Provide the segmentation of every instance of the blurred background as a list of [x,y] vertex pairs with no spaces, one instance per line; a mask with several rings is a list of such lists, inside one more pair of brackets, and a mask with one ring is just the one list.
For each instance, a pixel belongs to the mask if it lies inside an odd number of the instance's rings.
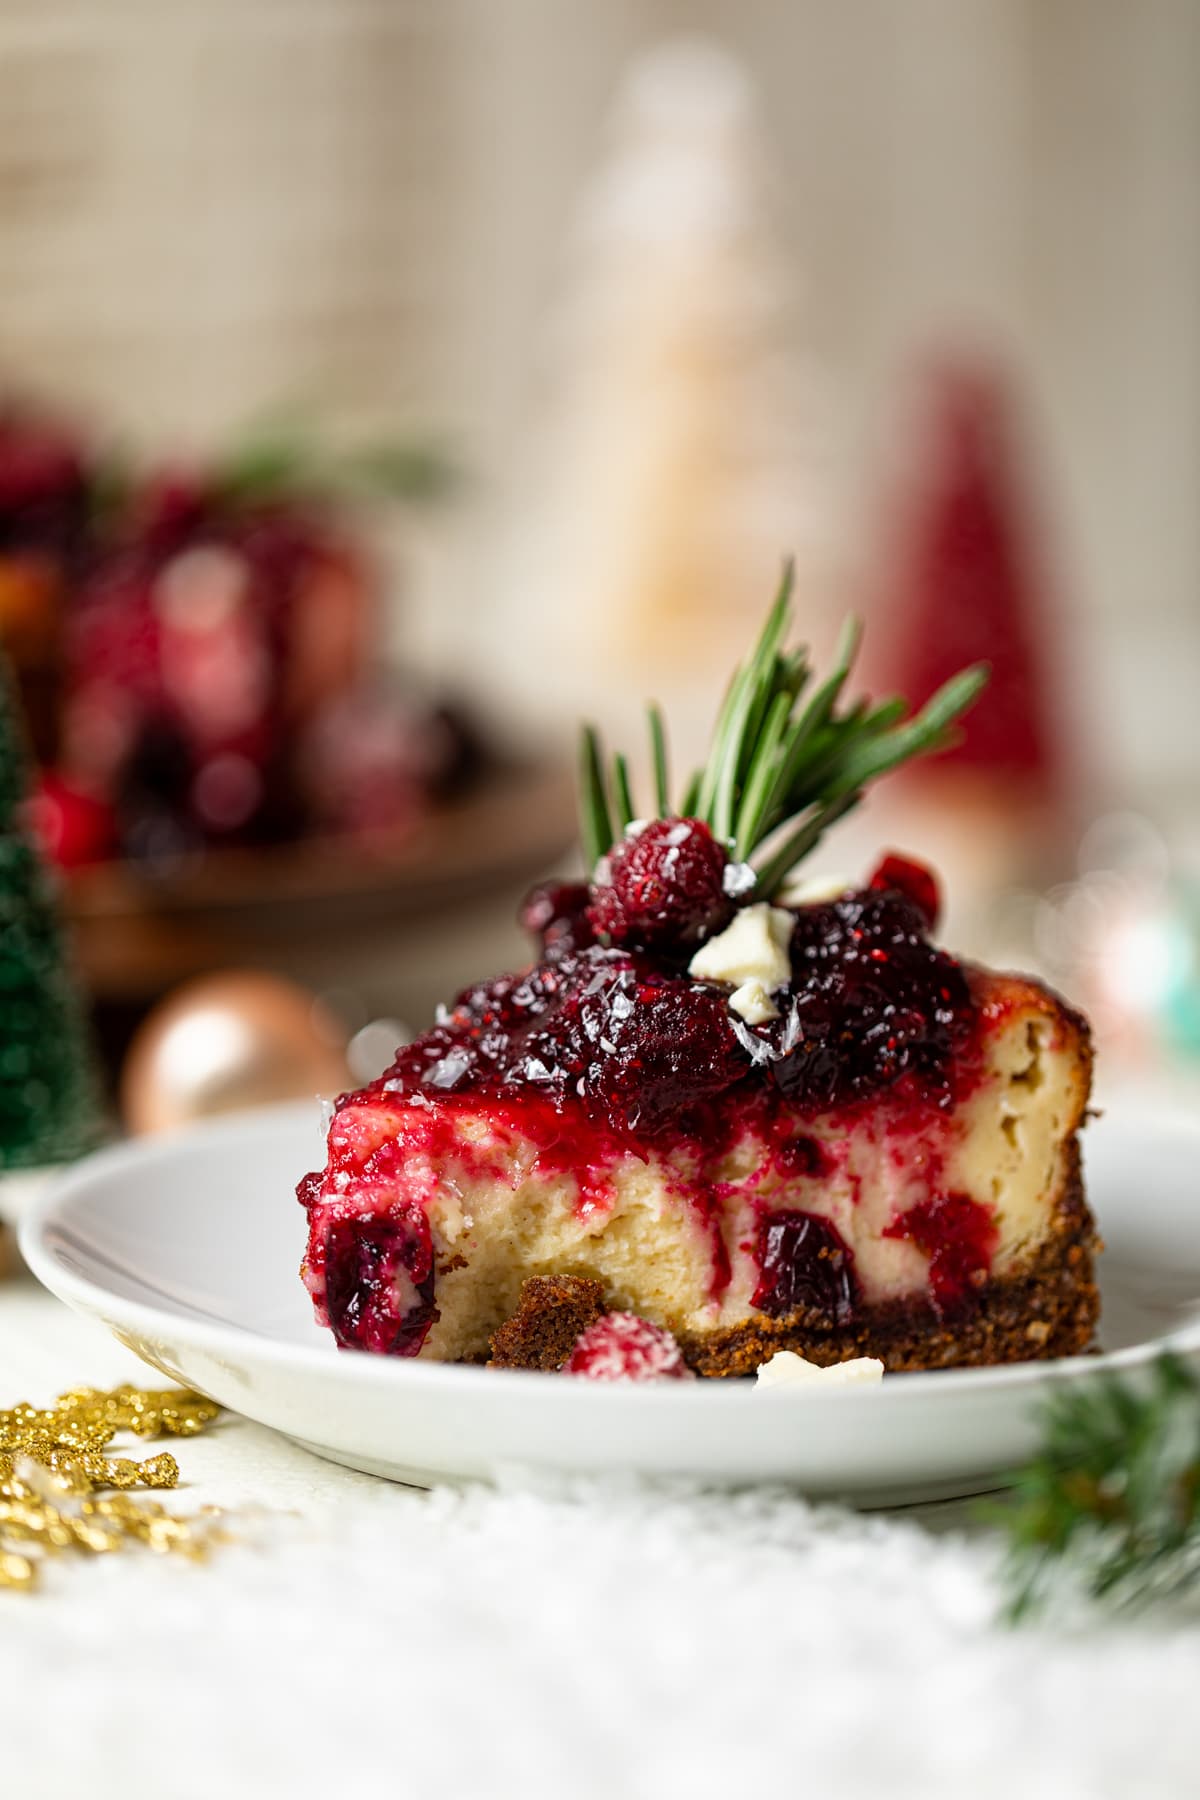
[[[681,761],[699,754],[731,659],[751,639],[787,551],[796,553],[801,629],[823,655],[849,609],[867,620],[863,680],[922,700],[956,666],[984,656],[995,673],[959,751],[883,789],[818,853],[817,869],[864,877],[882,843],[925,854],[943,869],[955,947],[1038,970],[1094,1012],[1113,1071],[1190,1090],[1200,1064],[1200,254],[1200,9],[1190,0],[790,0],[574,0],[209,0],[203,8],[132,0],[0,0],[0,627],[40,769],[31,818],[54,862],[113,1089],[141,1125],[283,1090],[295,1034],[366,1076],[457,987],[525,954],[513,910],[534,877],[572,864],[572,725],[585,712],[631,743],[646,694],[667,707]],[[210,1081],[174,1074],[163,1045],[208,1009],[229,1026]],[[245,969],[272,972],[294,986],[246,987]]]

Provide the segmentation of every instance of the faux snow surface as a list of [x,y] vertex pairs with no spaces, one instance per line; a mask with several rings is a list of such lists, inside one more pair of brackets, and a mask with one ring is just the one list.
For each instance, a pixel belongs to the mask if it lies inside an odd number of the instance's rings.
[[[333,1468],[258,1428],[233,1421],[177,1451],[188,1485],[171,1504],[261,1502],[256,1546],[223,1551],[200,1569],[133,1555],[51,1566],[39,1596],[0,1595],[0,1766],[5,1793],[24,1796],[167,1796],[169,1800],[235,1800],[245,1794],[356,1800],[510,1796],[691,1800],[744,1795],[1032,1800],[1152,1800],[1200,1793],[1200,1626],[1185,1617],[1055,1632],[997,1627],[994,1542],[959,1530],[961,1511],[856,1516],[778,1492],[725,1496],[644,1490],[618,1480],[563,1489],[510,1477],[500,1489],[418,1493]],[[0,1402],[46,1399],[72,1383],[158,1379],[101,1334],[25,1284],[0,1285]]]

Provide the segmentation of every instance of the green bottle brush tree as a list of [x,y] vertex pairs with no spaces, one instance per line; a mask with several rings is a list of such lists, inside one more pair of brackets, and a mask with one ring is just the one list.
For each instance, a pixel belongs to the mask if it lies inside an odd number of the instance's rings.
[[26,790],[26,764],[22,730],[6,669],[0,668],[0,1173],[68,1160],[92,1148],[100,1136],[100,1109],[81,999],[69,968],[51,883],[21,819]]

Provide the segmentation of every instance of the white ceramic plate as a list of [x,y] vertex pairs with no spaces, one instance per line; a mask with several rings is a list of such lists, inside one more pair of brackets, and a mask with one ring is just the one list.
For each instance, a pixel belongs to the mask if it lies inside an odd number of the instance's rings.
[[315,1324],[297,1273],[305,1231],[293,1184],[323,1158],[318,1110],[308,1104],[224,1120],[175,1137],[108,1149],[79,1166],[36,1202],[22,1225],[22,1249],[40,1280],[71,1305],[102,1320],[119,1339],[167,1374],[336,1461],[407,1482],[486,1477],[512,1464],[566,1473],[629,1471],[735,1485],[772,1480],[868,1503],[943,1496],[988,1486],[1030,1452],[1037,1433],[1032,1417],[1040,1392],[1058,1381],[1094,1379],[1105,1368],[1137,1373],[1165,1343],[1200,1361],[1200,1132],[1178,1123],[1102,1119],[1086,1135],[1089,1191],[1108,1247],[1102,1262],[1104,1356],[991,1369],[887,1377],[879,1387],[758,1392],[750,1382],[593,1384],[552,1376],[395,1360],[339,1351]]

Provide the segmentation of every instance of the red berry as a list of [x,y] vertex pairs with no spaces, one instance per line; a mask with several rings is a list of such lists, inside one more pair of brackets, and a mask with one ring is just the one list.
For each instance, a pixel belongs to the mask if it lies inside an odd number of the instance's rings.
[[800,1308],[828,1326],[848,1325],[855,1317],[859,1296],[853,1255],[830,1220],[799,1210],[782,1210],[768,1214],[760,1224],[757,1246],[759,1280],[751,1301],[752,1306],[772,1317],[786,1317]]
[[519,923],[533,938],[542,959],[556,960],[594,944],[594,932],[587,916],[590,892],[586,884],[578,882],[550,882],[536,886],[528,893],[519,910]]
[[116,832],[113,811],[105,802],[77,788],[52,771],[42,771],[30,799],[28,812],[30,827],[44,855],[62,868],[72,868],[103,860],[114,853]]
[[73,501],[84,493],[85,477],[82,450],[75,440],[53,424],[14,412],[0,413],[0,508],[6,515],[18,515]]
[[614,847],[608,858],[608,880],[594,883],[588,915],[595,930],[614,944],[653,952],[692,948],[725,926],[735,909],[723,886],[729,857],[703,821],[690,818],[655,819]]
[[431,1236],[423,1214],[397,1215],[368,1218],[338,1218],[328,1226],[325,1237],[326,1306],[330,1325],[340,1347],[400,1356],[416,1356],[438,1314],[434,1301],[435,1277]]
[[869,886],[875,890],[899,892],[912,902],[924,918],[928,930],[933,931],[937,925],[941,909],[941,899],[937,877],[928,866],[894,853],[889,853],[882,858],[871,876]]
[[661,1379],[692,1379],[692,1372],[684,1361],[677,1342],[670,1332],[630,1313],[614,1312],[600,1317],[580,1335],[564,1367],[565,1373],[597,1380],[651,1381]]

